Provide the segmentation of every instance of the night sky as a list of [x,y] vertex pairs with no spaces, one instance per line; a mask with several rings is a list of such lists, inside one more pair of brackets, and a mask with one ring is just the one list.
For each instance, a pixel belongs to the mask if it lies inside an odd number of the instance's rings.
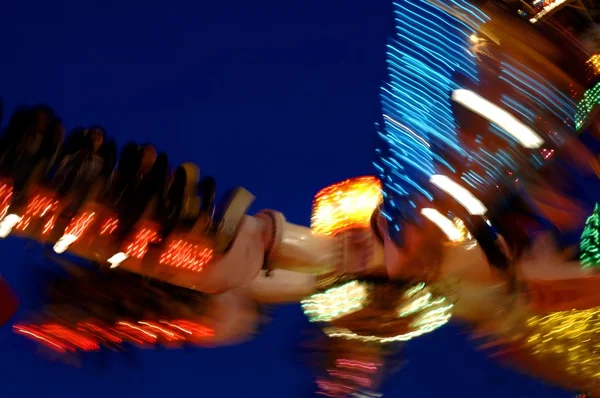
[[[370,164],[375,142],[374,124],[379,116],[378,87],[385,76],[384,57],[386,40],[393,32],[392,0],[216,1],[77,1],[7,0],[0,9],[0,93],[10,111],[20,103],[46,102],[52,105],[69,127],[99,123],[121,144],[131,140],[152,143],[169,154],[172,164],[190,160],[199,164],[202,172],[216,177],[220,191],[240,184],[258,197],[253,211],[268,207],[282,211],[290,221],[308,225],[313,194],[324,186],[348,177],[373,173]],[[67,366],[38,356],[35,345],[12,333],[9,324],[0,329],[0,397],[143,397],[185,396],[204,397],[309,397],[314,389],[314,371],[301,357],[300,343],[315,333],[296,306],[271,310],[272,321],[258,338],[241,346],[219,349],[152,350],[135,351],[127,355],[110,352],[85,356],[82,367]],[[566,398],[574,395],[550,388],[486,359],[458,327],[447,327],[407,345],[404,367],[384,386],[388,397],[431,397]],[[23,318],[36,293],[35,274],[44,265],[39,248],[13,238],[0,242],[0,271],[19,293],[25,304],[16,319]]]

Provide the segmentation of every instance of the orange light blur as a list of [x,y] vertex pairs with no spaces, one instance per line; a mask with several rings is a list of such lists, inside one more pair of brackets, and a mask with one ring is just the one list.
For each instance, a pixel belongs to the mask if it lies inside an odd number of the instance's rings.
[[181,268],[196,272],[201,272],[204,266],[210,262],[214,254],[213,249],[206,244],[194,243],[189,242],[183,239],[173,239],[169,244],[166,251],[161,254],[159,261],[158,263],[178,268]]
[[99,351],[101,344],[121,344],[125,342],[133,343],[145,346],[161,343],[169,344],[173,342],[188,343],[198,343],[214,336],[214,330],[207,326],[188,320],[172,320],[159,322],[145,321],[134,322],[122,321],[114,325],[104,326],[88,322],[79,323],[73,328],[53,323],[38,325],[15,325],[13,329],[15,333],[23,335],[52,349],[62,353],[80,351]]
[[151,243],[156,243],[160,242],[159,229],[159,225],[148,222],[139,227],[132,242],[128,244],[124,251],[124,253],[131,257],[138,259],[142,259],[148,251],[148,248]]
[[11,184],[5,183],[0,183],[0,220],[4,218],[7,214],[10,204],[13,192],[13,188]]
[[88,323],[84,322],[77,325],[77,329],[83,332],[87,332],[96,338],[97,341],[104,341],[115,344],[120,344],[124,341],[113,332],[113,331],[108,328],[104,328],[98,325],[92,323]]
[[151,332],[146,330],[146,328],[142,325],[138,326],[138,325],[127,322],[122,321],[117,324],[116,328],[119,332],[128,334],[129,339],[138,344],[143,344],[147,343],[152,344],[156,344],[158,336]]
[[47,235],[51,232],[55,225],[57,219],[57,215],[55,214],[53,214],[44,225],[43,229],[42,230],[42,235]]
[[163,325],[153,322],[139,322],[139,324],[143,326],[157,334],[161,337],[170,342],[177,341],[184,341],[185,337],[179,333],[175,331],[171,330]]
[[168,326],[175,329],[182,331],[188,335],[187,340],[192,342],[196,341],[200,341],[214,336],[214,330],[211,328],[201,324],[187,320],[175,320],[171,321],[160,321],[160,323]]
[[76,331],[62,325],[56,324],[49,324],[45,325],[41,328],[47,335],[51,335],[55,337],[60,340],[64,340],[68,341],[79,350],[88,351],[96,351],[100,349],[99,344],[95,341]]
[[593,76],[595,76],[600,75],[600,54],[596,54],[591,57],[590,58],[586,63],[587,64],[589,69]]
[[69,350],[69,346],[63,343],[47,334],[39,327],[34,326],[30,326],[14,325],[13,329],[15,333],[20,334],[44,345],[47,347],[59,352],[63,353]]
[[372,214],[382,201],[381,183],[378,178],[370,176],[349,179],[323,189],[316,194],[313,203],[311,228],[315,233],[327,235],[334,235],[347,230],[358,228],[368,228]]
[[45,195],[37,194],[28,204],[26,208],[25,213],[16,226],[17,230],[25,231],[28,227],[34,218],[42,218],[48,215],[51,216],[48,222],[44,225],[43,231],[47,233],[53,228],[53,224],[49,225],[47,224],[55,219],[54,214],[58,209],[59,205],[59,201],[55,199],[52,195]]

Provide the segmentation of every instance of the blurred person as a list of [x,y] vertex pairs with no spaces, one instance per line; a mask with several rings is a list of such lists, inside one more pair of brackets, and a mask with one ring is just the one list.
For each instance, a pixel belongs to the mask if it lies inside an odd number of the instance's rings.
[[12,116],[6,131],[2,138],[1,166],[3,174],[12,177],[14,193],[12,199],[12,206],[19,206],[23,204],[31,184],[42,177],[48,170],[61,144],[63,131],[62,122],[50,107],[45,105],[37,105],[30,107],[20,107],[16,109]]
[[160,218],[164,213],[161,209],[165,202],[169,170],[168,159],[165,153],[159,153],[154,145],[146,144],[139,146],[131,141],[122,149],[117,170],[109,194],[109,200],[119,215],[121,237],[125,238],[140,220]]

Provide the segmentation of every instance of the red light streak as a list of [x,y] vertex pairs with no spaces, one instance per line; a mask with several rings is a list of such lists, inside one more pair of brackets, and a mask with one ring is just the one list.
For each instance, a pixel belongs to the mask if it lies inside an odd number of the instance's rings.
[[147,226],[140,227],[137,231],[134,238],[133,242],[129,243],[124,251],[129,257],[133,257],[138,259],[142,259],[148,251],[148,246],[152,243],[156,243],[160,242],[160,237],[158,233],[159,227],[152,223],[146,223]]
[[93,351],[98,351],[102,345],[130,343],[146,346],[151,346],[161,343],[179,342],[184,343],[197,343],[214,336],[214,330],[207,326],[186,320],[176,320],[166,321],[162,320],[158,322],[146,321],[133,322],[123,321],[108,326],[87,322],[77,323],[75,327],[51,323],[39,325],[16,325],[12,328],[15,332],[40,343],[58,352]]
[[25,335],[23,336],[30,337],[46,346],[59,352],[66,352],[68,348],[67,346],[53,339],[49,336],[45,335],[39,328],[33,327],[21,326],[15,325],[14,327],[15,333]]
[[0,186],[0,220],[4,218],[7,214],[10,204],[13,192],[13,188],[11,184],[6,183],[2,183]]
[[178,268],[182,268],[196,272],[201,272],[204,266],[210,262],[213,256],[213,250],[209,247],[198,244],[191,243],[182,239],[175,239],[170,242],[166,251],[161,254],[159,261],[160,264],[162,264]]
[[[16,226],[16,229],[23,231],[27,229],[31,222],[35,218],[42,218],[49,214],[54,214],[58,209],[59,202],[55,200],[53,196],[49,196],[37,194],[27,205],[24,216],[21,219]],[[54,227],[45,225],[44,230],[50,230]]]
[[111,235],[118,227],[118,219],[113,217],[111,217],[104,223],[100,230],[100,235]]
[[61,340],[65,340],[70,342],[77,348],[84,351],[96,351],[100,349],[100,347],[98,343],[92,339],[87,337],[81,333],[79,333],[64,326],[57,324],[50,324],[42,327],[42,330],[48,335],[52,335]]
[[375,363],[344,359],[336,359],[336,366],[340,368],[352,368],[361,370],[367,372],[373,372],[377,371],[378,367]]
[[84,212],[79,215],[73,218],[65,230],[64,235],[71,235],[79,239],[95,219],[96,215],[94,212]]

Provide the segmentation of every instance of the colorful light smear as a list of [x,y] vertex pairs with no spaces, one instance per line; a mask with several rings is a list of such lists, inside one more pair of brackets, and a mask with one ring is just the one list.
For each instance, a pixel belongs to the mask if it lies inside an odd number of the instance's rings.
[[214,336],[214,330],[202,324],[187,320],[162,320],[158,321],[120,321],[113,325],[107,325],[91,322],[81,322],[73,326],[69,326],[56,323],[49,323],[38,325],[14,325],[13,329],[15,333],[22,335],[60,353],[64,353],[80,351],[99,351],[102,345],[110,347],[126,343],[144,346],[152,346],[158,344],[169,345],[173,343],[198,343]]
[[0,185],[0,221],[7,215],[8,211],[11,201],[13,190],[12,184],[3,181]]
[[311,322],[328,322],[350,314],[364,308],[368,295],[367,286],[357,281],[352,281],[341,286],[332,288],[322,293],[315,294],[301,302],[304,313],[308,316]]
[[367,361],[348,359],[336,359],[334,367],[327,369],[328,379],[320,378],[316,381],[319,388],[317,394],[332,397],[345,397],[349,396],[356,397],[378,397],[383,395],[369,391],[375,383],[378,368],[382,365]]
[[150,244],[160,242],[159,229],[161,228],[158,224],[150,222],[144,222],[135,229],[133,239],[126,246],[124,252],[128,257],[132,257],[138,259],[142,259],[147,253]]
[[585,226],[580,241],[580,259],[582,268],[596,267],[596,268],[600,267],[600,205],[596,203],[593,213],[586,221]]
[[585,91],[583,98],[579,103],[575,115],[575,120],[576,128],[581,129],[585,124],[588,120],[589,116],[596,105],[600,104],[600,83],[597,83],[595,86]]
[[96,212],[83,212],[72,219],[61,237],[54,246],[54,251],[59,254],[65,252],[71,244],[77,241],[87,230],[96,218]]
[[205,244],[198,242],[194,243],[182,238],[174,238],[169,243],[166,250],[161,255],[159,261],[160,264],[172,267],[184,269],[194,272],[201,272],[206,264],[207,264],[212,260],[214,253],[213,249],[206,242]]
[[[547,79],[521,63],[513,59],[509,59],[501,63],[501,72],[499,78],[509,84],[514,93],[518,94],[518,97],[512,98],[513,103],[518,107],[517,113],[526,112],[533,113],[538,117],[546,113],[552,114],[558,120],[562,121],[569,128],[573,127],[573,115],[575,111],[576,104],[572,99],[552,84]],[[532,120],[527,117],[525,119]]]
[[587,381],[592,385],[597,382],[600,372],[600,354],[597,349],[599,343],[598,334],[600,330],[600,308],[592,308],[587,310],[562,311],[544,315],[530,316],[526,322],[526,332],[525,341],[526,347],[530,349],[532,354],[543,360],[552,360],[556,367],[564,370],[576,379]]
[[114,217],[109,217],[102,225],[100,229],[100,235],[110,235],[115,232],[118,227],[119,223],[118,218],[113,216]]
[[457,89],[452,94],[452,99],[498,126],[519,142],[524,148],[538,148],[545,142],[535,131],[505,110],[474,92],[470,90],[462,89]]
[[431,208],[424,208],[421,210],[421,214],[439,227],[444,233],[449,240],[456,243],[461,242],[465,240],[465,236],[462,230],[457,227],[455,223],[435,209]]
[[349,229],[360,228],[369,228],[372,214],[382,201],[381,182],[375,177],[368,176],[349,179],[322,189],[314,197],[311,222],[311,228],[316,234],[334,235]]
[[73,235],[79,239],[96,218],[96,212],[83,212],[77,216],[72,219],[68,226],[65,230],[65,235]]
[[533,24],[534,24],[555,10],[559,7],[567,3],[570,0],[544,0],[540,10],[529,20]]
[[[437,329],[447,323],[451,317],[453,305],[445,297],[437,296],[423,283],[418,283],[406,290],[392,315],[394,320],[401,320],[397,327],[397,334],[392,336],[370,335],[355,332],[345,327],[333,326],[327,326],[323,330],[329,337],[383,344],[407,341]],[[343,321],[343,318],[363,310],[368,312],[370,305],[374,303],[370,298],[372,294],[366,282],[353,281],[343,285],[331,288],[322,293],[315,294],[302,302],[303,310],[312,322],[328,322]],[[377,319],[377,325],[373,328],[377,330],[383,323],[390,324],[389,319],[382,316],[380,318],[368,316],[372,320]]]
[[428,186],[429,177],[435,173],[436,164],[444,165],[451,170],[455,169],[431,145],[432,139],[444,146],[446,154],[453,152],[462,158],[467,155],[458,140],[456,124],[448,94],[460,88],[455,79],[458,73],[473,81],[478,81],[476,58],[470,50],[477,27],[490,19],[468,2],[460,0],[452,1],[452,13],[426,0],[412,0],[394,3],[397,36],[387,47],[388,82],[382,88],[383,125],[378,129],[382,144],[377,151],[378,159],[375,166],[383,185],[384,209],[382,213],[387,220],[391,232],[402,230],[400,219],[417,217],[417,197],[429,201],[433,199]]
[[600,54],[595,54],[590,57],[590,58],[586,63],[587,66],[591,76],[590,77],[596,76],[600,75]]
[[55,218],[56,220],[55,214],[59,207],[59,201],[55,199],[54,195],[48,194],[36,194],[29,202],[23,215],[15,227],[17,230],[24,231],[28,228],[32,221],[37,218],[43,218],[50,215],[43,228],[42,233],[46,234],[50,232],[54,226]]
[[[572,133],[574,126],[575,102],[568,96],[552,84],[545,78],[523,64],[505,55],[500,63],[499,80],[505,82],[506,89],[502,94],[499,102],[495,104],[501,108],[525,126],[537,126],[534,130],[544,142],[552,142],[556,145],[562,144],[566,135]],[[525,143],[504,123],[492,120],[487,134],[494,135],[504,140],[508,145],[503,148],[482,148],[478,151],[469,153],[470,161],[477,165],[481,170],[469,170],[460,178],[477,191],[488,189],[493,189],[496,184],[505,180],[505,174],[507,170],[511,173],[517,173],[526,165],[530,167],[537,167],[541,165],[541,159],[549,159],[548,153],[543,152],[541,158],[530,153],[529,158],[525,158],[523,153],[517,149],[517,145]],[[525,146],[536,147],[540,140],[536,139],[530,141],[537,144]],[[480,93],[485,93],[485,87]]]
[[[418,220],[419,209],[431,207],[434,194],[428,181],[433,174],[443,174],[462,180],[477,192],[495,191],[506,184],[512,185],[515,180],[506,178],[506,172],[519,173],[525,168],[539,167],[545,158],[535,151],[525,152],[519,146],[536,149],[547,141],[559,146],[574,127],[575,102],[552,84],[547,79],[510,56],[479,32],[479,27],[490,21],[486,15],[467,1],[444,2],[429,0],[408,0],[394,4],[397,35],[388,46],[387,59],[389,80],[382,88],[383,119],[377,130],[383,144],[377,150],[376,171],[382,183],[384,203],[382,214],[388,222],[389,233],[400,245],[402,224]],[[462,119],[459,127],[454,110],[468,108],[487,120],[488,124],[475,125],[484,128],[469,131]],[[560,4],[554,0],[543,4],[547,13]],[[449,93],[454,93],[456,102],[450,101]],[[493,72],[480,76],[479,71]]]

